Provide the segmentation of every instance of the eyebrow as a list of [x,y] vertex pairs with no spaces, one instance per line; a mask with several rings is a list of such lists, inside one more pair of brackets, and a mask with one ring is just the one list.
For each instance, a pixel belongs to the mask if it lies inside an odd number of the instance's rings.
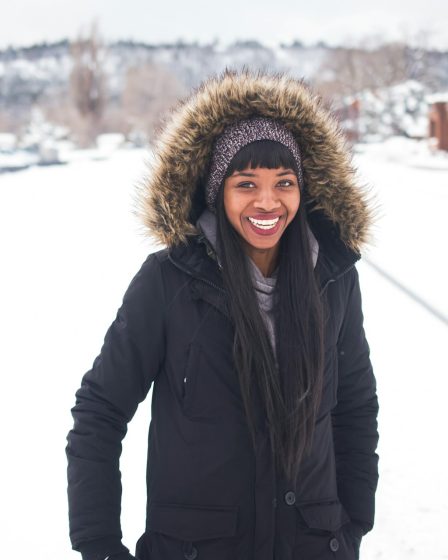
[[[258,174],[254,173],[246,172],[239,172],[231,176],[234,177],[241,176],[254,177]],[[294,171],[290,169],[287,170],[282,172],[277,173],[277,176],[282,176],[290,174],[294,174]]]

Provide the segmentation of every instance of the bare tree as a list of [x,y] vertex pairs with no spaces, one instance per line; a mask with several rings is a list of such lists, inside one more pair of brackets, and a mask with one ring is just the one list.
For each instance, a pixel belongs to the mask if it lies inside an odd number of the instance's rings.
[[320,67],[315,84],[324,95],[329,95],[338,97],[355,94],[366,89],[372,91],[399,83],[408,78],[410,62],[407,44],[400,42],[391,42],[376,45],[368,49],[366,46],[342,47],[331,49]]
[[90,32],[84,37],[81,32],[78,37],[70,46],[73,63],[70,79],[70,88],[71,98],[79,118],[76,128],[77,139],[80,145],[88,146],[93,144],[99,131],[106,101],[106,75],[104,70],[105,48],[99,36],[98,26],[95,21],[91,26]]
[[152,61],[148,61],[132,67],[127,70],[122,98],[122,107],[128,127],[128,133],[139,134],[147,138],[152,138],[166,112],[185,91],[185,87],[178,80],[173,73]]
[[0,105],[0,131],[3,132],[12,133],[19,137],[26,127],[27,124],[30,117],[30,108],[20,108],[20,110],[6,106],[2,108]]
[[414,34],[406,33],[406,43],[412,46],[412,59],[409,70],[410,78],[420,82],[428,86],[431,90],[436,91],[440,86],[438,78],[438,70],[440,67],[431,56],[435,56],[431,45],[435,39],[436,31],[429,29],[420,29]]

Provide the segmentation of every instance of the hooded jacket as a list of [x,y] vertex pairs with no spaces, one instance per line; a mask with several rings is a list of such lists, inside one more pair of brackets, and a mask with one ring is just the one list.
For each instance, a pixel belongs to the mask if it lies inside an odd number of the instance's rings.
[[[149,255],[132,280],[91,369],[83,376],[72,412],[74,424],[67,437],[69,518],[72,547],[89,560],[125,553],[120,523],[121,489],[119,463],[122,439],[138,406],[153,386],[148,442],[146,529],[136,544],[135,555],[142,560],[210,559],[217,560],[355,560],[361,536],[373,528],[376,490],[378,481],[377,428],[378,401],[374,376],[364,329],[360,288],[356,264],[369,237],[374,212],[365,187],[359,186],[342,133],[317,96],[302,82],[281,74],[226,71],[220,76],[211,77],[176,106],[164,124],[148,174],[136,190],[136,214],[142,219],[148,233],[166,247]],[[319,289],[331,311],[325,325],[325,364],[323,392],[316,422],[313,447],[293,484],[284,480],[275,469],[266,420],[261,407],[257,408],[256,451],[252,449],[235,365],[232,358],[233,326],[226,302],[218,256],[198,223],[205,207],[202,187],[214,139],[234,120],[255,115],[278,118],[293,132],[301,149],[307,201],[307,222],[318,247],[315,269]]]

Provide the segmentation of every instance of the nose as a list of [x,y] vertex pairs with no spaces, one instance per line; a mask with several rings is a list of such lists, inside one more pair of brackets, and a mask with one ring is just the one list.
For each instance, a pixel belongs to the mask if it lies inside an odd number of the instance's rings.
[[258,209],[268,212],[272,212],[277,210],[281,207],[281,203],[278,197],[278,192],[270,187],[268,188],[263,188],[259,189],[256,199],[254,202],[254,206]]

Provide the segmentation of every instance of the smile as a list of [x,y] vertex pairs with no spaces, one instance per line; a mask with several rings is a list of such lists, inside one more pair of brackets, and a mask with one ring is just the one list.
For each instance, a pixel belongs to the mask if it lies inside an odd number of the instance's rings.
[[279,220],[279,217],[275,218],[276,219],[267,220],[253,219],[255,218],[248,217],[248,219],[255,227],[267,230],[271,229],[275,227]]

